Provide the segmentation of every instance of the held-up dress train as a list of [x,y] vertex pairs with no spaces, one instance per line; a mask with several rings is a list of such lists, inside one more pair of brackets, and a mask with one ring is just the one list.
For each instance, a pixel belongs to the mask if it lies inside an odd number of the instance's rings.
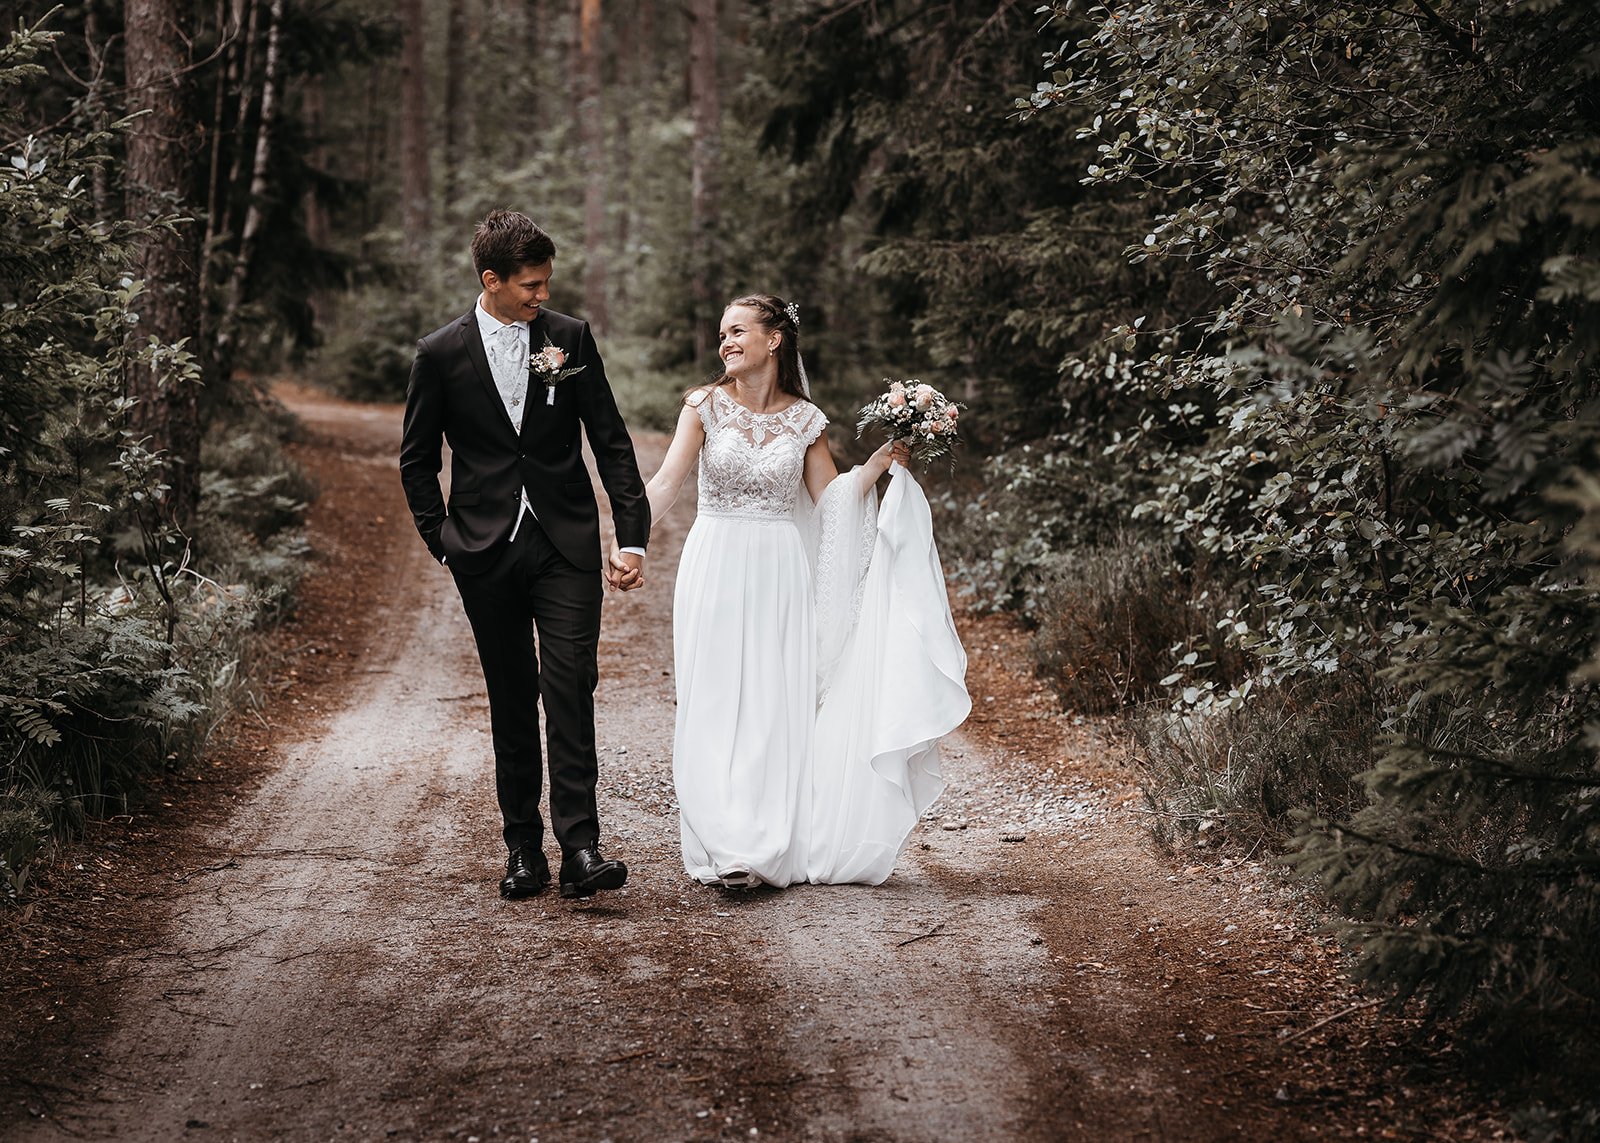
[[707,434],[699,459],[699,507],[682,555],[673,599],[677,709],[673,764],[685,870],[705,884],[743,873],[777,887],[803,881],[881,883],[889,876],[916,820],[942,790],[937,740],[963,722],[971,706],[964,686],[965,658],[952,622],[925,497],[909,472],[896,464],[881,512],[874,493],[861,497],[853,472],[839,476],[814,506],[802,482],[805,452],[828,423],[821,411],[805,400],[773,414],[756,414],[739,405],[723,387],[714,387],[696,407]]

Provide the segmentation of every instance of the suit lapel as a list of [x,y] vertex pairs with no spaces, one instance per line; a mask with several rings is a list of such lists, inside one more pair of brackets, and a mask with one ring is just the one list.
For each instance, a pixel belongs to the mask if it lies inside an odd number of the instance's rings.
[[516,430],[505,408],[505,404],[495,383],[492,371],[488,361],[475,310],[462,319],[461,334],[466,353],[488,395],[501,424],[515,436]]
[[[548,411],[547,394],[543,385],[535,383],[530,374],[525,413],[523,418],[521,432],[523,437],[530,436],[533,423]],[[540,315],[529,325],[529,342],[528,347],[530,358],[544,348],[546,321],[542,309]]]

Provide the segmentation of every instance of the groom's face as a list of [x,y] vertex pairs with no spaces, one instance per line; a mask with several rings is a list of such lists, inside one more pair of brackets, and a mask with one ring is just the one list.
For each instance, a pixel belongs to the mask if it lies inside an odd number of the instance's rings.
[[532,321],[537,318],[541,306],[550,297],[549,284],[553,269],[553,262],[548,260],[541,265],[522,265],[507,278],[502,279],[492,270],[484,270],[482,277],[486,309],[503,322]]

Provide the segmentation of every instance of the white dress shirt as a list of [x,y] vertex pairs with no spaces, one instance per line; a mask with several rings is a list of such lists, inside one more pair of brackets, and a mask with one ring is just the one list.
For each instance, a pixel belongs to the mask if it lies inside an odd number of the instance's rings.
[[[515,430],[520,433],[526,402],[528,383],[529,328],[527,321],[502,322],[485,309],[481,294],[475,310],[482,340],[496,387]],[[524,514],[535,516],[525,488],[522,492],[521,509],[510,537],[514,540],[519,531]]]
[[[515,430],[520,433],[527,402],[529,379],[530,330],[527,321],[504,323],[486,310],[481,294],[474,311],[496,387]],[[522,508],[509,539],[516,539],[524,515],[532,515],[537,520],[525,487],[522,491]],[[619,551],[645,556],[645,549],[637,547],[623,547]]]

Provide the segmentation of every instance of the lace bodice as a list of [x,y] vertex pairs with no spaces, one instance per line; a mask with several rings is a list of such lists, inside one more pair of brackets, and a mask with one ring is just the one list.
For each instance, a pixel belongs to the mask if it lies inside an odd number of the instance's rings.
[[826,416],[810,401],[800,400],[779,412],[757,415],[737,403],[723,386],[715,386],[696,406],[707,436],[699,458],[699,514],[769,519],[792,516],[804,467],[804,454],[828,424]]

